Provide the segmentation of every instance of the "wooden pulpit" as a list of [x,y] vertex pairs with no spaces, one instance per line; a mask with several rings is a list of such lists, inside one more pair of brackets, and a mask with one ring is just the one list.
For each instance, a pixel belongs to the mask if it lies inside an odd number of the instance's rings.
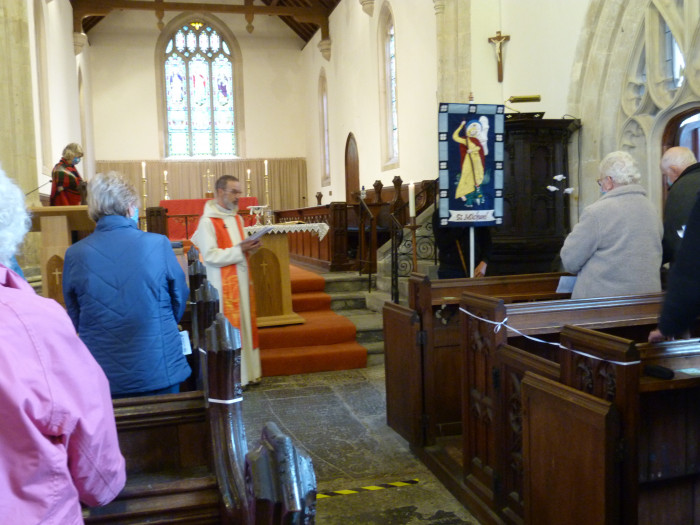
[[94,231],[95,223],[89,218],[86,205],[73,206],[34,207],[30,209],[32,217],[32,232],[41,232],[41,248],[40,263],[42,278],[42,294],[46,297],[52,298],[64,306],[62,287],[63,262],[66,250],[71,244],[71,231]]
[[258,327],[278,326],[305,323],[304,318],[292,311],[291,284],[289,268],[289,250],[287,236],[284,232],[272,232],[262,236],[262,247],[255,252],[250,258],[250,271],[253,279],[256,303],[257,323]]

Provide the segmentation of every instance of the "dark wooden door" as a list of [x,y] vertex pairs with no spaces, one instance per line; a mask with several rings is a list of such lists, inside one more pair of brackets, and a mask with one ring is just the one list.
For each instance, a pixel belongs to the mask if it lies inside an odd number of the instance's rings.
[[356,141],[354,136],[351,132],[347,137],[345,152],[345,178],[346,200],[348,204],[355,204],[359,202],[357,195],[360,191],[359,158]]
[[[506,133],[503,202],[503,224],[493,228],[493,253],[489,266],[489,275],[523,274],[556,271],[560,270],[554,263],[566,235],[570,231],[569,210],[569,196],[564,193],[564,189],[573,185],[568,177],[568,144],[572,133],[580,127],[580,121],[568,119],[553,120],[520,120],[506,122]],[[558,175],[565,175],[565,179],[558,181],[553,178]]]

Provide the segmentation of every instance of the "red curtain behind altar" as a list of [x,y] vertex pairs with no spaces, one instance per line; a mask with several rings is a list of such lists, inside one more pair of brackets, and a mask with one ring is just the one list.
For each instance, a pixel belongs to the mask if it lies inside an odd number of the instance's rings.
[[[168,224],[168,235],[170,240],[180,240],[189,239],[195,232],[198,224],[199,218],[203,212],[204,206],[209,199],[183,199],[181,200],[161,200],[159,205],[167,210]],[[239,210],[243,211],[247,211],[248,207],[258,205],[257,197],[239,197]],[[243,217],[247,226],[248,224],[247,217]]]

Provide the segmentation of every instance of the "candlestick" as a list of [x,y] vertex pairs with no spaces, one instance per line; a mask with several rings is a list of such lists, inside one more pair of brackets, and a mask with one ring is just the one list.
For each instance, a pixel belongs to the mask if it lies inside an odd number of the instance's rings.
[[142,172],[142,179],[145,180],[146,180],[146,162],[144,161],[141,162]]
[[268,163],[267,159],[265,160],[264,161],[264,173],[266,177],[268,174]]
[[410,182],[408,190],[409,210],[409,216],[414,218],[416,214],[415,205],[415,191],[414,182]]

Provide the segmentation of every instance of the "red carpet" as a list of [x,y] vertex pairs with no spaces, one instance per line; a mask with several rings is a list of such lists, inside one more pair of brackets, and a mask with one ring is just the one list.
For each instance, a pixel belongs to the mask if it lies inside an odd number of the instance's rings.
[[325,281],[322,277],[312,272],[290,265],[293,310],[307,321],[303,324],[278,327],[260,328],[259,333],[263,376],[289,375],[295,374],[366,367],[367,350],[355,341],[356,329],[352,322],[330,310],[330,296],[323,292]]

